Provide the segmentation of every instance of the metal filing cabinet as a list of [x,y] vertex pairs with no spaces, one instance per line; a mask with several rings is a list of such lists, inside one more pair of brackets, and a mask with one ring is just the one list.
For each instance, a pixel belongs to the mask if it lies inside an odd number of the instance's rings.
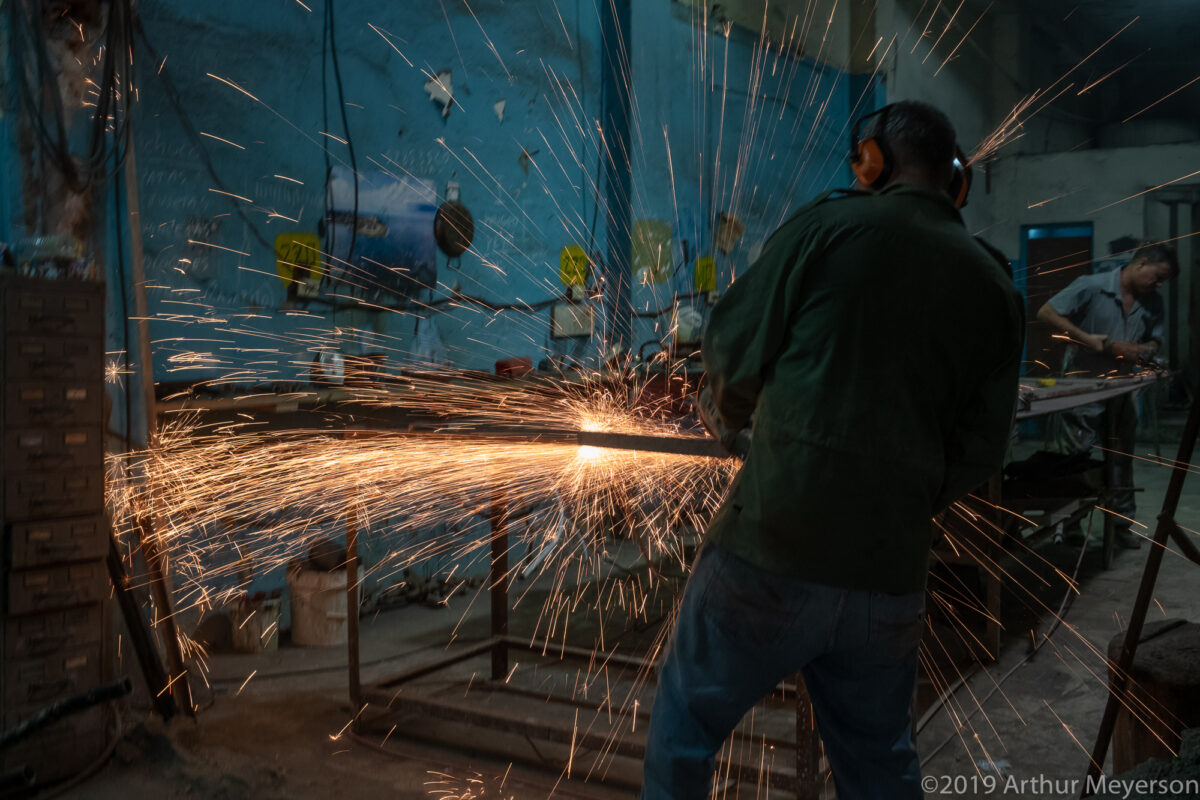
[[[105,564],[109,534],[104,514],[103,463],[104,285],[84,281],[45,280],[0,273],[0,378],[0,433],[3,489],[0,500],[3,541],[0,695],[3,729],[8,730],[43,707],[106,683],[110,658],[109,583]],[[74,774],[98,757],[105,745],[105,709],[94,708],[55,723],[0,754],[5,771],[25,764],[36,773],[39,783]]]

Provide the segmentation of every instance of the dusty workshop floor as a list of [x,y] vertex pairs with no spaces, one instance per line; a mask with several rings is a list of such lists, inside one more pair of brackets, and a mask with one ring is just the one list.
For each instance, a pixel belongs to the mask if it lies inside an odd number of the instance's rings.
[[[561,780],[561,770],[508,765],[514,756],[535,763],[539,754],[552,761],[568,754],[567,749],[532,745],[516,737],[445,726],[425,718],[403,717],[369,724],[360,739],[342,731],[355,713],[348,700],[343,648],[288,647],[263,655],[222,655],[211,658],[210,688],[197,689],[204,708],[195,722],[180,721],[165,729],[142,710],[128,709],[124,721],[128,733],[100,773],[60,796],[104,800],[132,797],[241,799],[306,798],[452,798],[633,797],[628,783],[637,779],[635,764],[614,762],[609,773],[627,786],[608,789],[577,780],[594,753],[579,751],[571,780]],[[1112,569],[1104,571],[1097,552],[1086,552],[1080,575],[1082,590],[1049,643],[1032,659],[1027,658],[1031,633],[1047,631],[1047,614],[1033,612],[1028,599],[1010,593],[1004,600],[1005,646],[998,663],[968,674],[967,682],[941,710],[920,709],[926,722],[918,737],[927,775],[939,780],[939,788],[999,767],[1003,776],[1064,782],[1081,778],[1105,701],[1102,660],[1087,652],[1089,644],[1102,652],[1129,613],[1148,548],[1119,552]],[[455,597],[445,609],[405,606],[363,620],[364,679],[370,682],[439,656],[452,636],[457,647],[485,638],[487,604]],[[1166,554],[1151,619],[1169,617],[1200,619],[1199,572],[1180,556]],[[1139,464],[1136,481],[1146,489],[1138,498],[1141,520],[1152,521],[1159,510],[1169,474],[1165,468]],[[425,691],[454,697],[489,668],[485,659],[476,659],[422,683]],[[1193,475],[1178,514],[1181,526],[1200,531],[1200,481]],[[553,678],[516,653],[513,662],[526,661],[513,676],[537,690],[556,679],[579,679],[575,668]],[[1073,569],[1078,549],[1048,543],[1037,552],[1047,568]],[[610,628],[605,635],[629,653],[652,644],[653,629],[635,629],[625,636]],[[412,733],[435,733],[460,744],[460,750],[420,743]],[[990,797],[961,783],[951,794],[927,796]],[[618,697],[633,684],[617,675],[607,691]],[[766,797],[766,791],[748,783],[739,797]],[[509,752],[508,758],[478,755],[484,749]],[[584,640],[596,632],[583,627],[572,636]],[[1173,457],[1176,445],[1163,443],[1163,456]],[[1053,790],[1024,795],[1054,797]],[[516,614],[513,630],[521,630],[521,615]]]
[[[1051,618],[1044,610],[1035,617],[1028,599],[1006,592],[1003,617],[1006,625],[1005,647],[997,663],[973,675],[947,706],[919,733],[918,746],[925,761],[924,774],[938,779],[939,788],[958,782],[969,790],[943,795],[932,792],[927,796],[996,797],[971,781],[978,769],[985,775],[1016,778],[1018,786],[1041,786],[1045,791],[1023,791],[1024,796],[1051,797],[1079,796],[1075,782],[1084,776],[1105,703],[1105,663],[1094,652],[1105,653],[1110,640],[1123,629],[1134,601],[1150,545],[1146,541],[1140,550],[1118,550],[1111,570],[1103,570],[1100,553],[1093,547],[1085,551],[1079,575],[1081,590],[1063,617],[1065,621],[1032,659],[1027,660],[1032,640],[1047,631]],[[1200,621],[1200,569],[1170,549],[1164,556],[1148,621],[1171,618]],[[1149,539],[1162,504],[1170,473],[1168,468],[1141,461],[1135,467],[1135,484],[1145,489],[1137,495],[1138,519],[1148,527],[1134,528]],[[1200,482],[1194,474],[1187,479],[1175,519],[1193,533],[1200,531]],[[1071,574],[1080,548],[1048,543],[1037,550],[1046,563],[1042,572],[1054,567]],[[1160,448],[1163,458],[1174,459],[1179,443],[1163,441]],[[1139,442],[1138,455],[1153,457],[1153,445]],[[1062,598],[1041,592],[1054,609]]]

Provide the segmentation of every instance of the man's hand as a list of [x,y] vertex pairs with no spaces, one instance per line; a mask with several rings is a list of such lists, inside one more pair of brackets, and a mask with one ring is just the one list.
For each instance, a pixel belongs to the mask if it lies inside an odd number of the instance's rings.
[[1146,346],[1130,342],[1114,342],[1108,345],[1108,351],[1114,356],[1118,358],[1134,361],[1141,360],[1149,357],[1152,353],[1150,348]]
[[712,396],[710,388],[706,386],[697,396],[696,407],[700,420],[708,432],[721,443],[729,454],[744,460],[748,454],[751,436],[749,427],[736,431],[730,431],[721,421]]
[[1067,336],[1080,345],[1096,353],[1105,352],[1105,343],[1109,336],[1086,332],[1065,316],[1061,314],[1052,306],[1050,302],[1046,302],[1039,309],[1037,313],[1037,319],[1048,324],[1052,327],[1065,332]]
[[1108,335],[1094,334],[1088,334],[1086,333],[1081,335],[1081,344],[1086,347],[1097,353],[1103,352],[1105,348],[1105,343],[1108,338]]

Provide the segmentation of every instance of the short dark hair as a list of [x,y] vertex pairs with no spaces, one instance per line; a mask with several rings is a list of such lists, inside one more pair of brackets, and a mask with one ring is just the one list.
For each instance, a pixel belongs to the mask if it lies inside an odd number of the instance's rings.
[[1172,245],[1165,243],[1151,243],[1140,246],[1134,253],[1130,263],[1140,260],[1144,260],[1148,263],[1166,263],[1170,269],[1170,275],[1172,279],[1177,278],[1180,270],[1176,250]]
[[880,138],[896,162],[922,168],[934,181],[949,183],[956,146],[956,132],[945,114],[929,103],[909,100],[896,102],[888,107],[887,112],[869,119],[860,139]]

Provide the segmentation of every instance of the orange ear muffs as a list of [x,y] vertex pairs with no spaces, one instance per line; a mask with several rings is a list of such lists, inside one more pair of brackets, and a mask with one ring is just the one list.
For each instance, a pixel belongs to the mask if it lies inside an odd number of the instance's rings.
[[879,143],[875,137],[859,143],[856,157],[851,164],[852,170],[862,185],[874,188],[880,188],[875,185],[880,182],[888,166],[886,160]]

